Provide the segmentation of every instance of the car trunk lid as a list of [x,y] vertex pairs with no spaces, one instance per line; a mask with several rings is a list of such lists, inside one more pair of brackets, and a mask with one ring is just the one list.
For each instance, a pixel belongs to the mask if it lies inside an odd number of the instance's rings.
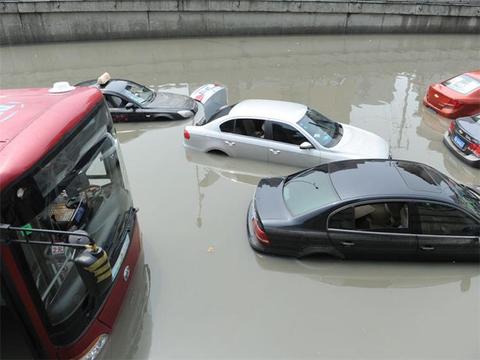
[[274,178],[265,178],[260,181],[257,187],[254,198],[255,209],[257,216],[261,221],[268,220],[286,219],[290,217],[289,213],[284,202],[282,190],[285,178],[281,177]]
[[453,90],[451,90],[445,86],[441,84],[435,84],[430,86],[429,90],[427,94],[427,100],[434,106],[441,109],[447,106],[450,107],[457,107],[460,103],[458,99],[454,99],[452,94]]
[[457,127],[461,132],[461,136],[462,135],[468,139],[466,140],[472,141],[476,143],[480,143],[480,124],[471,117],[468,117],[464,118],[460,118],[456,121]]

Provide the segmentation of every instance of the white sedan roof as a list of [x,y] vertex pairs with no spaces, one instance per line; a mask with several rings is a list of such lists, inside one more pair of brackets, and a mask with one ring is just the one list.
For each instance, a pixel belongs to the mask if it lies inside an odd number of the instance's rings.
[[276,119],[282,121],[296,123],[304,116],[307,110],[307,106],[300,104],[291,102],[272,100],[262,100],[253,99],[242,101],[235,105],[230,112],[229,115],[235,117],[254,117]]

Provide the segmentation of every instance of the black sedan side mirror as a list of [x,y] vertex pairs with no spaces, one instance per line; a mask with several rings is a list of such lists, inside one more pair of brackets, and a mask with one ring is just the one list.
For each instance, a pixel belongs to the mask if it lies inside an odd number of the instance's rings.
[[134,109],[137,107],[132,103],[130,102],[125,105],[125,109],[130,110],[130,109]]
[[304,142],[299,145],[300,149],[305,150],[312,149],[314,148],[312,144],[309,142],[306,141]]

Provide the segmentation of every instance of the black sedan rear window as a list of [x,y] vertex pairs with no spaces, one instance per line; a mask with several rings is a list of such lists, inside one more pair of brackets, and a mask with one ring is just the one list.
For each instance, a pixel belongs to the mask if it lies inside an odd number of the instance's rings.
[[326,170],[312,169],[296,176],[288,180],[284,186],[283,191],[284,200],[288,209],[294,217],[295,216],[320,208],[325,205],[336,202],[340,199],[331,182],[329,174]]

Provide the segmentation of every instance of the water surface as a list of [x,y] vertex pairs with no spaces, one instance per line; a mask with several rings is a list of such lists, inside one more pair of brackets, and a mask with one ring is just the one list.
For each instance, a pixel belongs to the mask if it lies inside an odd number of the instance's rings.
[[[480,359],[480,266],[473,264],[447,264],[348,262],[319,258],[298,260],[257,255],[248,245],[245,226],[246,209],[260,177],[291,173],[297,169],[183,151],[182,134],[184,122],[117,124],[118,132],[143,233],[145,255],[152,271],[152,287],[149,307],[137,348],[127,354],[136,358],[169,359],[283,358],[448,359]],[[107,70],[115,77],[130,79],[153,86],[171,83],[188,83],[191,89],[201,84],[216,81],[227,85],[231,103],[247,98],[266,98],[304,102],[334,119],[373,131],[389,141],[394,157],[424,162],[461,181],[480,184],[480,171],[469,167],[450,154],[441,141],[449,122],[426,110],[421,103],[428,84],[479,67],[480,41],[479,36],[417,35],[359,36],[309,36],[188,39],[70,43],[0,48],[1,87],[50,86],[54,81],[67,80],[72,83],[96,77]]]

